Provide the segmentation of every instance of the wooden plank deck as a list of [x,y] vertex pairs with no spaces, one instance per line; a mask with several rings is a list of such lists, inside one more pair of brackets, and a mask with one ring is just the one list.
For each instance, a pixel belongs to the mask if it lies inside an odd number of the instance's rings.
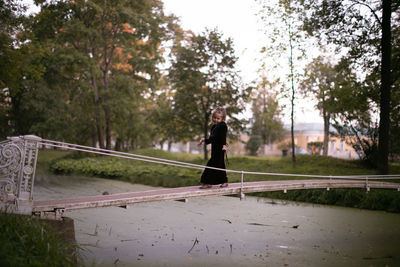
[[[120,193],[107,195],[89,196],[70,199],[49,200],[37,201],[33,201],[33,212],[50,212],[59,209],[67,211],[79,209],[105,207],[112,206],[124,206],[135,203],[166,200],[176,200],[185,199],[193,197],[217,195],[235,195],[240,194],[241,183],[231,183],[227,188],[221,188],[217,185],[209,189],[199,189],[199,186],[195,186],[174,188],[169,188],[137,192]],[[313,179],[309,180],[288,180],[276,181],[246,182],[243,186],[243,193],[248,193],[272,191],[282,191],[298,189],[313,189],[348,188],[364,188],[367,190],[371,188],[396,189],[400,192],[400,183],[395,183],[375,181],[368,181],[368,183],[364,180],[322,180]]]

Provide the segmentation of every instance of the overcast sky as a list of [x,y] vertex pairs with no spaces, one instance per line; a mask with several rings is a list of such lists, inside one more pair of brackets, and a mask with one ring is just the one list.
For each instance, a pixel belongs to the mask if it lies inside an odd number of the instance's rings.
[[238,66],[245,82],[252,82],[257,76],[256,70],[259,66],[255,61],[262,46],[262,41],[263,36],[259,29],[257,22],[256,12],[254,0],[183,0],[163,0],[165,12],[174,14],[180,18],[182,27],[186,30],[191,30],[198,34],[204,31],[206,27],[211,29],[216,28],[223,33],[224,38],[232,38],[234,42],[234,46],[236,54],[239,58]]

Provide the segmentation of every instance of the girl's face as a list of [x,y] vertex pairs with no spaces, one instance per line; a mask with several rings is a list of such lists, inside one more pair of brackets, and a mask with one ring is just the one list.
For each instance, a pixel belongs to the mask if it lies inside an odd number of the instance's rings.
[[223,118],[222,120],[222,114],[216,113],[212,116],[212,120],[214,124],[218,124],[218,123],[222,122]]

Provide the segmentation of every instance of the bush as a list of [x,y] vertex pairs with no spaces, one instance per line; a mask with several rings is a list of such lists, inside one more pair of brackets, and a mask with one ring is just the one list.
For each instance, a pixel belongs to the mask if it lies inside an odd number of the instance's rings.
[[171,187],[194,185],[198,184],[201,174],[201,170],[179,168],[163,165],[158,165],[137,161],[130,161],[122,159],[110,158],[84,158],[79,160],[71,159],[65,159],[54,161],[50,166],[51,171],[58,174],[82,174],[90,176],[94,176],[128,181],[133,183],[137,183],[156,186]]
[[269,192],[257,193],[254,195],[258,196],[279,199],[320,204],[333,205],[358,208],[377,210],[384,210],[390,212],[400,213],[400,195],[397,191],[380,189],[375,189],[367,192],[363,189],[332,189],[328,191],[323,189],[316,189],[312,190],[295,190],[289,191],[285,194],[281,192]]

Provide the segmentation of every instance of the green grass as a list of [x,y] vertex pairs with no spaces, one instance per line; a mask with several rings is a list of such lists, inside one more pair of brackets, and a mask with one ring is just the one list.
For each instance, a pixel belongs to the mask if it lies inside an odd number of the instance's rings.
[[28,216],[17,215],[0,212],[0,266],[78,266],[74,255],[70,255],[74,249],[67,245],[60,237],[55,234],[53,229],[41,221]]
[[[95,176],[155,186],[172,187],[179,187],[199,184],[202,170],[196,170],[126,159],[120,159],[112,157],[82,157],[82,155],[68,154],[66,158],[59,157],[48,164],[52,172],[60,174],[81,174],[89,176]],[[229,156],[229,163],[226,169],[257,172],[335,176],[340,175],[371,175],[376,174],[376,170],[364,166],[361,161],[309,155],[296,155],[297,165],[293,169],[290,157],[265,157],[243,156]],[[400,195],[397,191],[388,194],[389,190],[373,190],[367,194],[362,190],[360,191],[349,189],[327,191],[321,190],[300,190],[290,191],[290,194],[270,193],[258,194],[262,196],[325,204],[341,205],[365,208],[386,210],[400,213]],[[204,165],[207,163],[200,155],[181,153],[173,153],[152,149],[144,149],[133,152],[137,154]],[[244,181],[280,180],[285,179],[306,179],[301,177],[252,175],[245,174]],[[228,172],[229,182],[240,182],[240,174]],[[400,164],[390,164],[390,173],[395,174],[400,174]],[[45,150],[39,153],[47,153]],[[375,202],[384,203],[379,205]],[[45,155],[44,159],[49,158]]]
[[[51,172],[61,174],[82,174],[92,176],[96,176],[114,179],[119,179],[132,182],[158,186],[174,187],[199,184],[199,180],[201,175],[202,170],[197,170],[151,163],[128,159],[121,159],[113,157],[78,157],[74,154],[69,154],[63,158],[60,156],[65,156],[65,151],[58,155],[54,155],[55,151],[50,151],[56,160],[42,162],[50,167]],[[298,155],[296,168],[292,168],[291,157],[264,157],[242,156],[229,156],[229,164],[227,164],[227,169],[243,171],[275,173],[298,174],[334,176],[337,175],[371,175],[376,174],[376,170],[364,167],[360,161],[335,158],[331,157],[304,155]],[[188,162],[203,165],[207,164],[200,155],[181,153],[172,153],[160,150],[149,149],[133,151],[137,154],[172,160]],[[287,176],[259,175],[253,175],[245,174],[245,181],[277,180],[278,179],[296,179],[296,177]],[[240,181],[240,174],[234,173],[228,173],[230,183]],[[391,173],[400,173],[400,164],[392,164],[390,167]],[[49,153],[46,151],[39,152],[39,166],[41,163],[41,153]],[[47,155],[42,157],[43,159],[51,158]]]
[[43,173],[49,173],[50,169],[50,164],[58,159],[68,157],[66,156],[72,155],[72,151],[52,150],[40,150],[38,156],[36,171],[36,172],[40,174]]

